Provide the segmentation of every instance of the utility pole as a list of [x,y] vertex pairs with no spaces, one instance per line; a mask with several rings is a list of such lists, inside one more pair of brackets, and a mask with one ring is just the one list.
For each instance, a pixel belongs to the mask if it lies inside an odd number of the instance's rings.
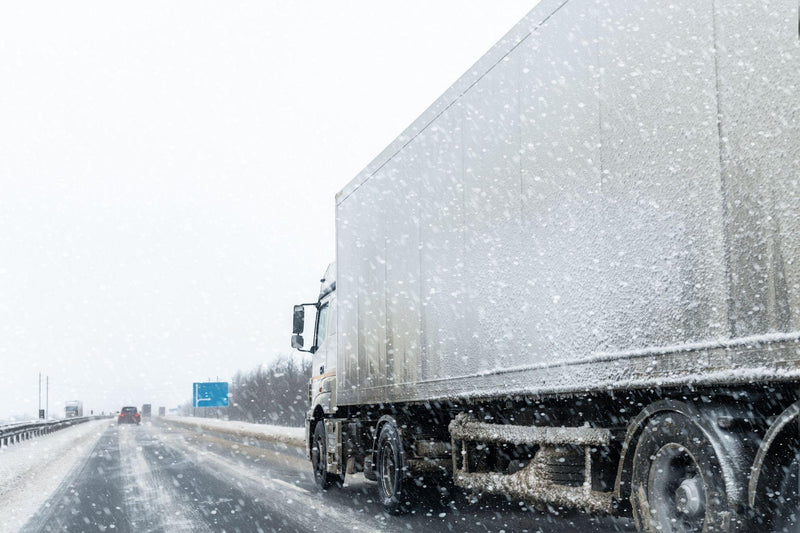
[[41,372],[39,372],[38,387],[38,406],[37,415],[39,419],[43,419],[43,415],[41,407]]
[[47,376],[46,379],[46,399],[45,416],[45,420],[49,419],[49,376]]

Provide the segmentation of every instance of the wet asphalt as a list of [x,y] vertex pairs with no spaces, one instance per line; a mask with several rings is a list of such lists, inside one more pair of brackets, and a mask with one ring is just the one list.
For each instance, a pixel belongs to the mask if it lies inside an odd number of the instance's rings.
[[500,498],[472,501],[457,491],[433,488],[421,495],[420,503],[409,513],[398,516],[386,514],[376,498],[376,485],[359,475],[349,476],[344,486],[321,493],[315,489],[310,467],[302,450],[280,444],[243,440],[233,436],[204,432],[155,419],[140,425],[109,425],[87,457],[66,477],[49,500],[23,528],[26,533],[65,531],[72,532],[203,532],[384,531],[410,531],[603,533],[635,531],[630,520],[538,511]]

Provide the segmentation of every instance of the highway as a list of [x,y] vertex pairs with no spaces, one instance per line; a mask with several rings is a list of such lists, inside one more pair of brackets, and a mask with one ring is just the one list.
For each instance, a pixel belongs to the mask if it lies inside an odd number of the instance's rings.
[[90,451],[63,480],[50,498],[21,529],[26,532],[79,531],[147,532],[213,531],[244,532],[342,531],[472,531],[589,532],[600,533],[634,531],[630,521],[610,518],[594,518],[579,514],[561,516],[526,508],[514,502],[483,500],[471,503],[460,492],[440,497],[434,489],[412,513],[398,516],[387,515],[374,497],[375,484],[358,475],[349,476],[344,487],[321,493],[315,489],[309,464],[302,450],[283,444],[239,438],[154,419],[139,426],[109,424]]

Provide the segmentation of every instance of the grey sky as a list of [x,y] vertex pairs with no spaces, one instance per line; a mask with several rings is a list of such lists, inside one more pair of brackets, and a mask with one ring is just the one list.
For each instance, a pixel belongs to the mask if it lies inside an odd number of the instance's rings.
[[118,4],[95,2],[38,4],[6,3],[0,10],[0,216],[0,386],[4,394],[0,417],[36,413],[38,371],[50,376],[50,411],[60,414],[65,400],[82,399],[88,409],[109,411],[146,402],[173,407],[191,396],[191,381],[230,377],[289,352],[291,303],[313,299],[325,266],[333,257],[333,198],[339,190],[535,4],[535,0],[478,1],[452,0],[387,2],[329,1],[226,3],[195,2]]

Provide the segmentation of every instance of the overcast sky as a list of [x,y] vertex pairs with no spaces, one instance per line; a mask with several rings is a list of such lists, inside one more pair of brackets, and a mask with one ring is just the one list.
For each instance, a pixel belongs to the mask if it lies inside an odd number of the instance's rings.
[[0,10],[0,270],[0,419],[37,412],[39,372],[50,378],[50,411],[61,417],[65,400],[82,399],[88,411],[116,411],[124,404],[174,407],[190,398],[192,381],[227,380],[238,370],[248,371],[290,352],[291,304],[316,298],[319,279],[334,255],[334,195],[535,5],[536,0],[268,1],[258,2],[109,3],[105,2],[4,3]]

